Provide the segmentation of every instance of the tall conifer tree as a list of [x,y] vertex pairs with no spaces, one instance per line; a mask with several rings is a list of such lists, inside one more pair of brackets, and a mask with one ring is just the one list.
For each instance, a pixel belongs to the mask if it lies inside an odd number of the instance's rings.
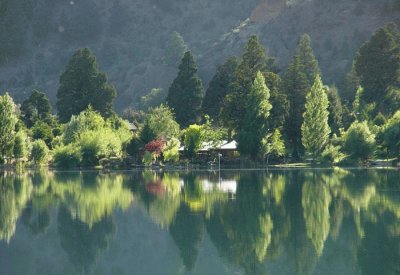
[[178,75],[174,80],[169,89],[167,99],[167,104],[173,109],[176,116],[176,120],[183,128],[199,121],[202,102],[204,95],[204,89],[201,80],[197,74],[197,66],[190,51],[185,53],[185,54],[179,67]]
[[302,142],[306,150],[313,158],[315,160],[329,140],[329,137],[331,130],[328,123],[329,111],[328,112],[329,103],[328,98],[320,76],[318,75],[315,80],[314,84],[311,89],[306,98],[305,111],[303,115],[304,121],[301,127],[302,135]]
[[305,33],[300,39],[294,56],[283,79],[283,88],[288,97],[290,105],[289,116],[291,118],[286,121],[286,135],[289,141],[293,151],[293,158],[299,158],[303,150],[301,139],[301,125],[303,121],[302,115],[305,110],[305,99],[307,93],[311,88],[317,75],[319,75],[320,71],[318,64],[318,62],[315,57],[311,45],[311,38]]
[[68,122],[72,115],[76,115],[87,108],[90,105],[104,117],[108,117],[112,115],[113,111],[113,103],[116,96],[116,89],[108,83],[106,74],[99,71],[98,65],[95,57],[90,49],[84,48],[75,52],[68,65],[66,71],[60,76],[60,86],[57,92],[57,106],[59,118],[61,122]]
[[364,89],[363,99],[367,104],[375,101],[379,103],[383,100],[388,88],[391,86],[400,87],[400,34],[397,30],[395,25],[389,24],[376,31],[369,41],[364,44],[360,49],[355,59],[354,65],[357,74],[360,78],[361,84]]
[[235,74],[235,78],[229,88],[229,92],[224,101],[224,105],[221,113],[224,124],[231,129],[237,129],[240,125],[243,118],[246,112],[246,104],[247,96],[250,91],[257,73],[258,72],[264,72],[277,69],[273,60],[273,59],[266,56],[265,49],[261,44],[257,36],[253,35],[249,39],[245,47],[241,62],[237,68]]
[[269,101],[270,95],[269,90],[265,83],[265,79],[262,73],[258,72],[246,100],[246,112],[239,128],[238,133],[238,150],[243,155],[252,157],[253,159],[259,155],[261,148],[261,143],[264,138],[266,138],[268,131],[268,119],[272,106]]
[[238,64],[238,60],[234,57],[227,59],[223,65],[219,66],[216,73],[210,83],[205,95],[203,103],[202,108],[204,114],[208,114],[214,121],[218,121],[221,108],[222,108],[224,98],[229,93],[230,84],[234,81],[235,77],[235,72],[237,68]]

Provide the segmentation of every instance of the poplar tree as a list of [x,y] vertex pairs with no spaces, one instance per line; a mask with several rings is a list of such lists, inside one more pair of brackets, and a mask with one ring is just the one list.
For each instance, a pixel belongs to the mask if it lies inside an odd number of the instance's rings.
[[325,145],[327,144],[331,130],[328,123],[329,112],[328,111],[329,103],[327,95],[320,76],[318,75],[315,80],[314,84],[306,98],[305,111],[303,115],[304,121],[301,127],[302,135],[302,142],[306,150],[312,157],[314,161],[321,152]]
[[8,93],[0,97],[0,161],[3,162],[7,157],[11,157],[14,142],[15,134],[15,127],[18,120],[16,113],[16,106],[12,98],[11,98]]
[[283,89],[287,95],[290,104],[289,117],[291,118],[286,121],[286,135],[291,145],[293,152],[293,158],[299,158],[303,149],[302,147],[301,136],[302,114],[304,113],[306,94],[311,88],[317,75],[321,74],[320,73],[318,62],[314,55],[311,45],[311,40],[308,34],[304,34],[300,39],[294,56],[283,79]]
[[247,97],[245,108],[246,108],[246,113],[238,130],[238,149],[241,155],[248,156],[254,159],[261,154],[262,140],[267,137],[268,129],[268,119],[272,106],[269,101],[270,95],[269,90],[265,83],[265,79],[262,73],[258,72],[249,93]]
[[204,89],[201,80],[197,74],[197,66],[190,51],[185,53],[185,54],[180,65],[178,74],[171,85],[168,92],[167,101],[168,106],[172,108],[176,116],[176,120],[183,128],[191,124],[199,121],[202,102],[204,95]]
[[98,65],[95,57],[90,49],[84,48],[75,52],[68,65],[66,71],[60,76],[60,86],[57,92],[57,103],[58,115],[61,122],[68,122],[72,115],[77,115],[91,105],[94,110],[99,112],[104,117],[110,117],[113,113],[113,105],[116,94],[116,89],[108,83],[107,76],[106,74],[99,71]]

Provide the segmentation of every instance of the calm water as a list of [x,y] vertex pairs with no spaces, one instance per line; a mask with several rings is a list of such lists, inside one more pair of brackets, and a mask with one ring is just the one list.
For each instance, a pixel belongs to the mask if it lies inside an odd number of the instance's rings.
[[100,173],[50,172],[15,174],[0,174],[0,274],[369,274],[400,274],[400,173],[396,171],[374,170],[338,170],[303,170],[235,172],[231,171],[222,172],[220,179],[217,173],[206,172],[186,173],[164,173],[140,172],[104,174]]

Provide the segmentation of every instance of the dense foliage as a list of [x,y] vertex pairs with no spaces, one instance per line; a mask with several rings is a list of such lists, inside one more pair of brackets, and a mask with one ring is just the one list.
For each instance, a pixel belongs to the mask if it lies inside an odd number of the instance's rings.
[[124,113],[125,120],[113,112],[113,101],[117,91],[107,81],[106,74],[99,71],[96,59],[90,49],[86,48],[76,51],[60,79],[57,102],[57,115],[53,115],[50,101],[43,92],[35,90],[18,106],[7,93],[0,97],[0,157],[2,162],[47,164],[65,167],[91,167],[101,165],[105,167],[140,163],[151,164],[176,163],[180,161],[208,162],[213,163],[225,144],[230,151],[222,160],[236,162],[239,158],[268,164],[271,156],[277,162],[307,160],[308,154],[315,161],[333,164],[367,163],[374,157],[399,157],[399,132],[400,86],[399,81],[400,33],[393,23],[379,29],[360,49],[342,86],[324,86],[317,60],[313,53],[311,38],[306,34],[300,37],[295,53],[286,70],[281,72],[256,35],[249,36],[241,58],[230,57],[218,68],[205,94],[194,57],[190,51],[182,52],[186,47],[177,33],[173,34],[175,42],[183,47],[178,52],[172,53],[168,62],[183,55],[176,78],[172,83],[167,94],[160,89],[154,89],[139,101],[140,110],[130,109]]
[[116,89],[108,83],[107,75],[99,71],[98,65],[95,57],[91,50],[86,48],[76,51],[69,62],[66,71],[60,76],[60,86],[57,92],[57,108],[60,121],[66,122],[70,119],[72,115],[77,115],[84,110],[90,105],[104,116],[109,117],[113,112],[113,103],[116,96]]
[[168,92],[167,100],[167,104],[172,108],[176,115],[176,119],[180,126],[187,126],[191,123],[199,122],[202,101],[204,96],[204,91],[201,79],[197,76],[197,66],[194,60],[194,58],[190,51],[187,51],[184,56],[179,67],[179,71],[177,76],[172,83]]

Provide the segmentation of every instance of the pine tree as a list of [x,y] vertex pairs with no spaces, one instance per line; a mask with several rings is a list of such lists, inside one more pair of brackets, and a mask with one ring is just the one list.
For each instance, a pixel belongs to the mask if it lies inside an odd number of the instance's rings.
[[90,105],[104,117],[108,117],[112,115],[113,111],[113,103],[116,96],[116,91],[114,87],[108,83],[106,74],[99,71],[98,65],[95,57],[89,48],[86,48],[76,51],[69,63],[66,70],[60,77],[60,86],[57,92],[57,106],[59,118],[61,122],[68,122],[72,115],[76,115],[87,108]]
[[258,71],[263,72],[271,71],[276,69],[273,59],[266,56],[265,49],[261,44],[257,36],[253,35],[249,39],[245,47],[241,62],[237,68],[235,74],[235,78],[229,88],[229,93],[225,98],[221,115],[224,125],[231,129],[237,129],[241,123],[242,118],[243,119],[246,112],[246,104],[247,96],[252,86],[254,80]]
[[320,154],[325,145],[327,144],[331,130],[328,123],[329,112],[328,111],[329,104],[328,97],[320,77],[319,74],[315,80],[314,84],[306,98],[305,111],[303,115],[304,121],[301,127],[302,135],[302,142],[307,152],[312,155],[313,160],[315,161],[316,157]]
[[183,128],[193,123],[196,123],[200,118],[200,114],[201,106],[204,95],[204,89],[201,80],[197,75],[197,66],[190,51],[185,53],[185,54],[179,67],[179,71],[177,76],[174,80],[169,89],[167,99],[167,103],[173,110],[176,116],[176,120]]
[[42,120],[49,121],[51,118],[51,105],[49,100],[44,93],[37,90],[33,90],[32,94],[23,102],[20,109],[21,111],[21,117],[24,123],[29,127],[33,126],[37,120]]
[[355,59],[355,69],[364,89],[363,100],[367,103],[376,102],[381,103],[386,93],[387,89],[391,86],[395,86],[400,87],[400,34],[397,30],[395,25],[389,24],[376,31],[369,41],[364,44],[360,49]]
[[270,95],[269,90],[265,83],[265,79],[262,73],[258,72],[246,100],[246,104],[245,107],[246,113],[238,130],[238,149],[241,155],[249,156],[253,159],[260,155],[262,140],[267,136],[268,128],[268,119],[272,106],[269,101]]
[[266,79],[266,84],[270,92],[270,102],[273,107],[270,113],[269,123],[270,129],[275,129],[283,127],[287,118],[289,114],[289,102],[286,94],[282,92],[282,81],[279,75],[275,73],[271,72],[266,72],[268,73],[264,73],[265,81]]
[[299,158],[302,152],[301,133],[302,115],[305,110],[305,98],[307,93],[311,88],[317,75],[319,75],[320,71],[318,64],[311,47],[311,38],[305,33],[300,39],[294,56],[283,79],[283,89],[288,97],[290,106],[289,115],[290,119],[287,120],[285,130],[286,128],[286,135],[294,152],[292,154],[294,158]]
[[16,107],[14,102],[7,92],[6,94],[0,97],[0,161],[4,161],[6,157],[11,157],[14,142],[15,132],[15,127],[18,120],[16,113]]
[[215,121],[219,121],[219,116],[223,103],[224,98],[228,94],[230,85],[234,80],[235,74],[238,64],[238,60],[234,57],[228,58],[224,64],[218,67],[217,71],[210,83],[205,95],[202,108],[204,114],[208,115]]

